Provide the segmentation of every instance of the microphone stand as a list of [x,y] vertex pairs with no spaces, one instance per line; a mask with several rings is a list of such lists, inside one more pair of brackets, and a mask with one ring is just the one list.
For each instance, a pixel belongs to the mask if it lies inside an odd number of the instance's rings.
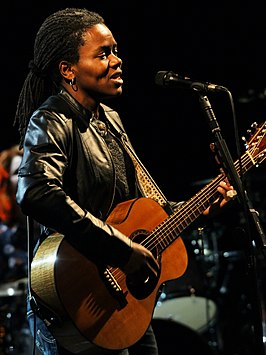
[[256,269],[256,259],[253,250],[253,243],[251,229],[251,225],[255,231],[254,235],[258,235],[261,237],[257,240],[264,248],[266,245],[266,239],[258,217],[258,213],[254,210],[248,197],[246,191],[244,191],[241,180],[236,170],[231,156],[225,141],[222,136],[221,131],[207,96],[202,94],[200,90],[196,90],[199,95],[199,101],[209,123],[211,131],[215,138],[215,145],[220,156],[223,170],[237,193],[238,200],[243,207],[247,222],[248,228],[247,239],[248,273],[251,285],[250,290],[253,291],[253,327],[252,329],[255,337],[254,354],[259,355],[265,355],[263,342],[262,312],[260,303],[258,302],[259,296]]

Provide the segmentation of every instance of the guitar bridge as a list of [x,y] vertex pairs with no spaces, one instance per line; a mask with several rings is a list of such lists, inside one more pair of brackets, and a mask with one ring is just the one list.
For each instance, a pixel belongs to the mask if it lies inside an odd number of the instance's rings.
[[104,277],[104,281],[107,288],[111,294],[119,303],[122,309],[123,308],[128,304],[128,303],[126,299],[126,294],[128,293],[123,293],[123,291],[114,277],[108,268],[106,268],[103,273]]

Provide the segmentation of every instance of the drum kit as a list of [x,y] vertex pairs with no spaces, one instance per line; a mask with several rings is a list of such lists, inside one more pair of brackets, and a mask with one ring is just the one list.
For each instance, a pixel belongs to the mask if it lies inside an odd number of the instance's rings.
[[4,225],[0,225],[0,263],[1,267],[0,278],[0,355],[12,354],[13,355],[28,355],[32,353],[32,338],[30,334],[26,316],[27,279],[27,253],[25,248],[21,241],[22,240],[20,232],[15,228],[10,229]]
[[[237,268],[240,260],[242,268],[242,259],[240,251],[223,251],[219,250],[217,242],[225,230],[220,225],[214,233],[212,229],[206,230],[199,228],[182,237],[187,249],[188,255],[188,266],[186,272],[178,279],[166,281],[162,288],[154,310],[152,322],[160,351],[160,355],[177,354],[170,349],[174,349],[179,342],[181,348],[187,350],[187,353],[182,350],[182,354],[195,355],[223,354],[224,345],[222,313],[227,306],[226,300],[231,298],[230,289],[232,282],[237,288],[239,285],[237,280],[238,270],[234,273]],[[231,320],[225,319],[226,322]]]
[[[211,297],[210,292],[215,286],[218,268],[218,257],[215,243],[212,243],[212,250],[210,240],[205,238],[205,231],[200,227],[197,231],[193,231],[189,238],[182,237],[188,253],[188,265],[186,271],[180,278],[168,281],[163,285],[157,302],[154,311],[152,323],[160,350],[160,354],[165,355],[169,353],[173,341],[178,342],[182,345],[182,349],[187,349],[187,354],[192,355],[201,354],[200,350],[202,347],[202,354],[213,354],[215,350],[219,350],[220,346],[220,337],[217,326],[217,313],[218,311],[216,303]],[[162,328],[164,328],[163,332],[167,333],[167,339],[162,337]],[[174,339],[169,339],[171,333]]]
[[0,286],[0,354],[10,354],[23,355],[29,354],[28,349],[30,340],[28,327],[26,319],[26,299],[27,279],[25,278],[24,278],[10,282],[6,282]]

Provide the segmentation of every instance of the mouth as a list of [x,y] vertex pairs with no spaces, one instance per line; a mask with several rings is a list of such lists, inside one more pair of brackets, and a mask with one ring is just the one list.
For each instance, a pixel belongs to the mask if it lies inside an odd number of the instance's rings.
[[120,72],[115,72],[110,78],[111,80],[117,84],[121,85],[123,84],[123,80],[121,76],[122,75],[122,71],[118,71]]

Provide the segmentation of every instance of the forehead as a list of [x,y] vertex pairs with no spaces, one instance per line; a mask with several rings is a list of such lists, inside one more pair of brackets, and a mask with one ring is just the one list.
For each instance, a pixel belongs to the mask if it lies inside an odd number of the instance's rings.
[[98,24],[87,30],[84,34],[85,45],[87,44],[101,47],[102,46],[109,46],[115,44],[116,44],[116,42],[111,31],[110,30],[106,25],[102,24]]

